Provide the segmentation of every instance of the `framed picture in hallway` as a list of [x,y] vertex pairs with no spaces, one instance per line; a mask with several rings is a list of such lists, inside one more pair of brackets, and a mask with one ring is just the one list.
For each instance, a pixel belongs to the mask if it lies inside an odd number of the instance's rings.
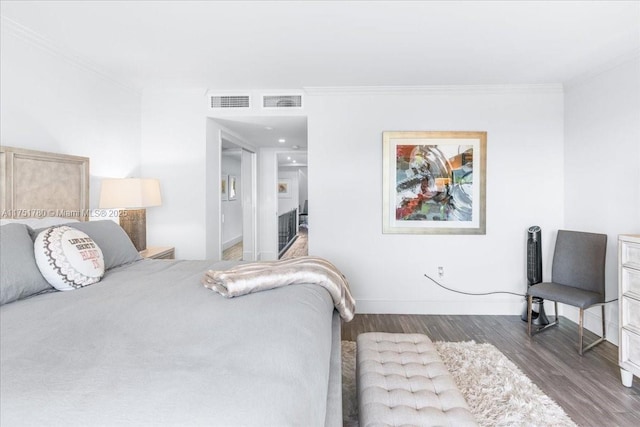
[[279,199],[280,198],[290,198],[291,196],[291,180],[289,179],[279,179],[278,182],[277,191]]
[[237,180],[236,176],[232,175],[229,175],[228,178],[228,184],[227,182],[228,188],[228,200],[232,201],[237,199]]
[[228,199],[228,182],[227,177],[226,175],[221,178],[221,200],[223,201],[227,201]]
[[383,133],[383,233],[418,234],[486,234],[486,151],[487,133],[463,131],[395,131]]

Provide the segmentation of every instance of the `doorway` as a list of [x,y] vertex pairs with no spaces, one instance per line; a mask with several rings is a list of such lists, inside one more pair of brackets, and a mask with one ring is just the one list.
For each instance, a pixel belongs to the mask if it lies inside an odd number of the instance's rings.
[[278,153],[277,158],[278,169],[277,173],[278,177],[277,191],[278,195],[278,258],[283,259],[308,255],[308,197],[307,174],[307,152],[292,151]]
[[255,208],[256,200],[256,180],[255,153],[248,150],[230,141],[222,136],[221,143],[220,169],[221,195],[220,230],[222,260],[231,260],[238,261],[242,260],[251,261],[256,259],[255,232],[256,212]]
[[[278,211],[279,207],[278,178],[280,162],[293,162],[296,169],[307,166],[307,119],[306,115],[284,116],[279,115],[257,116],[230,116],[212,118],[215,124],[210,131],[220,133],[220,161],[223,156],[223,151],[239,147],[243,150],[253,151],[252,165],[254,171],[252,192],[253,200],[253,224],[249,220],[243,221],[242,233],[244,260],[278,260]],[[233,236],[222,230],[230,219],[225,211],[232,206],[228,200],[220,202],[219,228],[220,232],[217,239],[220,259],[225,259],[224,250],[238,243],[233,243]],[[253,259],[246,256],[247,238],[252,237]],[[297,216],[304,206],[298,194]],[[253,225],[254,233],[249,234],[246,227],[247,221]],[[247,192],[242,188],[240,197],[244,200],[248,197]],[[224,175],[230,175],[221,169],[221,180],[224,181]],[[243,188],[248,179],[242,177],[241,182]],[[289,154],[280,158],[279,154]],[[245,219],[247,209],[243,209]],[[306,173],[304,189],[306,190]],[[296,215],[296,226],[299,219]]]
[[234,144],[223,139],[223,147],[221,153],[221,218],[222,256],[222,260],[243,260],[243,255],[242,190],[242,149]]

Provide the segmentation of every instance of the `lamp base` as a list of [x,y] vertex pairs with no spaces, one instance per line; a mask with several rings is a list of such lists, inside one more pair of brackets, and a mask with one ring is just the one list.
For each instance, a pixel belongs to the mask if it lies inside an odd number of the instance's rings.
[[119,221],[120,225],[125,231],[138,251],[146,250],[146,209],[137,209],[135,210],[124,210],[120,211]]
[[[538,326],[543,326],[549,324],[549,321],[544,309],[544,300],[538,297],[534,297],[532,302],[533,302],[531,309],[532,324]],[[521,315],[521,320],[528,322],[527,303],[527,297],[525,297],[525,300],[523,312]],[[536,304],[538,309],[536,312]]]

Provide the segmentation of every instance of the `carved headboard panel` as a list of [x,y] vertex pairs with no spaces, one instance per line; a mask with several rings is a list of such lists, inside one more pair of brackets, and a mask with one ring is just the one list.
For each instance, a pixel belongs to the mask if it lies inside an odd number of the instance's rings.
[[0,146],[0,218],[16,218],[65,217],[71,219],[87,220],[89,216],[89,158]]

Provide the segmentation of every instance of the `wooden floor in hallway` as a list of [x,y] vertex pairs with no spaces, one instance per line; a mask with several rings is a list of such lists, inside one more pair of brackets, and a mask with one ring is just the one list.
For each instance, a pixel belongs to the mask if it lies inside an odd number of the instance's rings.
[[223,260],[238,261],[242,260],[243,254],[243,244],[241,240],[240,242],[228,248],[223,251]]
[[294,257],[307,256],[308,254],[308,230],[304,227],[300,227],[296,238],[294,242],[280,258],[281,259],[296,258]]

